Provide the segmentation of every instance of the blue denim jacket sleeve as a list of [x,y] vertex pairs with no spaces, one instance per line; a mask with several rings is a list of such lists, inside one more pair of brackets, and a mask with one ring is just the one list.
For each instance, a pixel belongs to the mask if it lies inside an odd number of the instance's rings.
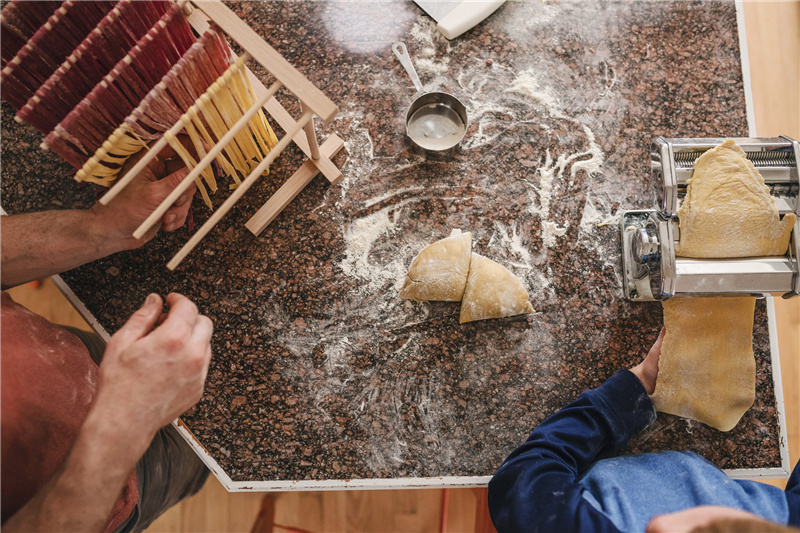
[[489,484],[489,509],[493,522],[499,533],[514,532],[617,532],[618,530],[609,519],[582,498],[584,487],[577,482],[580,476],[597,460],[616,455],[632,436],[654,422],[656,418],[655,411],[644,387],[636,376],[628,370],[621,370],[596,389],[586,391],[576,400],[542,422],[531,434],[525,443],[514,451],[503,463]]

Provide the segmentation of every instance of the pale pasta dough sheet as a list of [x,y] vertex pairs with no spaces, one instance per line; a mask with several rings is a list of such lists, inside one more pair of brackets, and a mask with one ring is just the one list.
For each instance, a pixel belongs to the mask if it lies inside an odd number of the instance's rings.
[[657,410],[699,421],[723,431],[731,430],[755,400],[755,362],[752,344],[752,337],[755,297],[729,297],[725,298],[673,298],[663,302],[664,319],[666,334],[663,342],[655,391],[652,397]]

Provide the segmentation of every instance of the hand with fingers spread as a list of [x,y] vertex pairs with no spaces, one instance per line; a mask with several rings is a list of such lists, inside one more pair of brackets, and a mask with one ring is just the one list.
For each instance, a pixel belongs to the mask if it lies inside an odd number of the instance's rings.
[[152,293],[145,303],[109,341],[100,370],[97,403],[107,403],[110,414],[147,435],[147,443],[156,431],[169,423],[195,404],[201,397],[211,355],[210,339],[213,332],[213,324],[209,318],[200,314],[196,306],[186,297],[173,292],[165,299],[170,309],[162,323],[162,298]]

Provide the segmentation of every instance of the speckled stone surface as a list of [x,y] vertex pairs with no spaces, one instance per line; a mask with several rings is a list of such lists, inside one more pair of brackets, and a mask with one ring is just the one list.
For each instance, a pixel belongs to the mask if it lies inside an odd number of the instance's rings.
[[[301,161],[295,146],[285,152],[267,180],[255,186],[173,274],[164,265],[188,238],[186,229],[156,238],[143,249],[116,255],[64,274],[64,279],[107,331],[114,332],[151,292],[184,292],[215,322],[214,354],[203,399],[183,420],[234,481],[381,478],[490,475],[541,419],[618,370],[638,363],[657,336],[661,321],[660,304],[627,303],[622,297],[617,210],[652,207],[655,194],[649,171],[649,146],[655,136],[688,137],[746,136],[748,132],[734,2],[508,2],[483,25],[450,43],[437,34],[431,20],[413,3],[238,2],[231,7],[341,107],[332,126],[317,126],[321,140],[334,131],[346,141],[346,151],[337,158],[345,179],[334,187],[319,177],[257,238],[243,224]],[[528,287],[536,315],[458,325],[458,304],[406,302],[396,294],[410,260],[428,243],[448,235],[452,228],[473,231],[475,251],[509,267]],[[778,424],[764,302],[758,302],[754,340],[758,372],[756,403],[728,434],[664,414],[625,451],[695,450],[725,469],[780,467]],[[4,103],[2,126],[2,205],[9,213],[91,204],[94,187],[77,188],[66,165],[37,149],[40,134],[14,123]],[[413,151],[404,137],[404,114],[413,97],[412,84],[389,49],[393,41],[405,41],[425,87],[452,92],[466,103],[471,122],[461,149],[451,160],[431,161]],[[209,214],[197,201],[195,215],[201,223]]]

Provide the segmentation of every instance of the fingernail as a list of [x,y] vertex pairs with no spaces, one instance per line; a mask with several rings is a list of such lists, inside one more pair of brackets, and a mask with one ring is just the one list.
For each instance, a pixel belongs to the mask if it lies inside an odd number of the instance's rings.
[[151,305],[155,303],[156,303],[157,299],[158,298],[156,294],[152,293],[147,296],[145,303],[145,305]]
[[167,223],[171,223],[175,221],[177,217],[178,216],[174,213],[169,213],[171,214],[167,215],[166,220]]

